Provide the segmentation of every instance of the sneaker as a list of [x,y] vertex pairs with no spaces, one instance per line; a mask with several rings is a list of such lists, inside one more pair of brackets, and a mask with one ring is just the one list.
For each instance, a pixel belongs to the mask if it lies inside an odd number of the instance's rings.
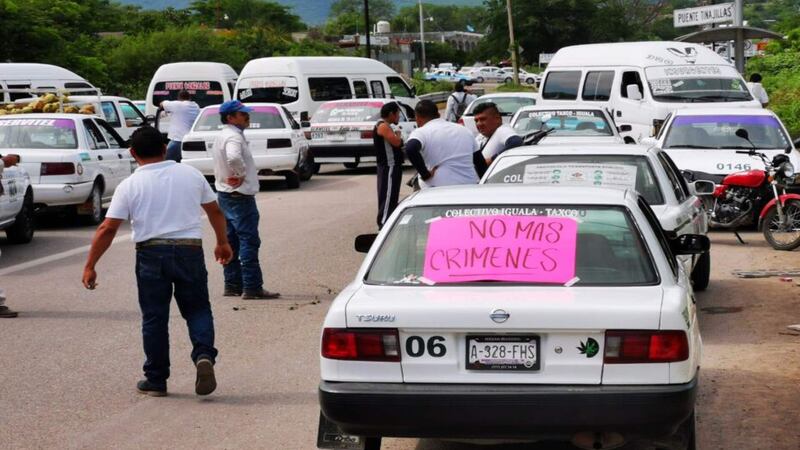
[[137,388],[138,392],[149,396],[156,397],[162,397],[167,395],[166,384],[160,385],[153,383],[146,379],[137,382]]
[[243,293],[242,288],[238,288],[226,287],[224,289],[223,296],[226,297],[238,297],[242,296]]
[[12,310],[6,306],[0,306],[0,318],[14,318],[18,316],[18,312]]
[[213,363],[208,357],[202,356],[197,359],[196,366],[197,371],[195,389],[197,395],[207,395],[212,393],[216,388],[216,382]]
[[263,289],[253,291],[244,291],[242,298],[246,300],[276,299],[281,297],[280,293],[274,292],[270,292]]

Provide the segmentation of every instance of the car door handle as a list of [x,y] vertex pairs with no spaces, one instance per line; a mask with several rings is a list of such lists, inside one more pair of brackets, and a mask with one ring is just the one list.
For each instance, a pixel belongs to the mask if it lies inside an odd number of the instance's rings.
[[622,112],[621,110],[617,110],[616,112],[616,116],[618,117],[622,117]]
[[122,154],[118,154],[118,158],[121,159],[123,159],[123,155]]
[[102,155],[98,155],[98,160],[103,160],[103,156]]

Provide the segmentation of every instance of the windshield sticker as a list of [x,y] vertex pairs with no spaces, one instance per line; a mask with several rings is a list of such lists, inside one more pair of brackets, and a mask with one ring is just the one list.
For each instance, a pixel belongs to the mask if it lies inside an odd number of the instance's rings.
[[410,222],[413,217],[413,215],[411,214],[407,214],[403,216],[399,222],[400,225],[406,225]]
[[445,218],[430,224],[425,254],[424,277],[436,283],[456,283],[474,281],[501,281],[563,284],[575,277],[577,233],[578,222],[568,218],[554,217],[484,216],[474,217]]
[[23,126],[29,126],[52,127],[75,130],[75,125],[73,121],[69,119],[12,119],[10,120],[0,120],[0,127]]
[[282,93],[283,96],[293,98],[297,98],[298,96],[298,89],[290,87],[284,87]]
[[332,109],[335,111],[341,109],[341,110],[348,109],[352,109],[359,112],[363,111],[363,108],[381,108],[384,104],[383,102],[365,101],[358,102],[351,102],[341,103],[333,102],[324,104],[320,106],[320,109]]
[[597,117],[600,113],[596,111],[580,110],[553,110],[543,111],[532,111],[528,113],[528,117],[532,118],[555,117]]
[[196,82],[169,82],[165,83],[165,89],[169,91],[191,90],[209,90],[211,87],[211,83],[206,81],[207,82],[194,81]]
[[241,81],[241,88],[247,88],[256,89],[271,88],[298,87],[297,81],[292,77],[275,77],[268,79],[245,79]]
[[653,95],[665,94],[673,93],[673,83],[668,79],[663,78],[661,79],[654,79],[649,82]]
[[248,89],[242,90],[239,95],[240,99],[244,100],[252,96],[254,94],[253,93],[252,89]]
[[525,171],[522,184],[549,185],[585,186],[620,188],[635,188],[637,166],[618,164],[565,164],[554,163],[552,164],[530,164],[525,166]]
[[758,125],[776,128],[780,128],[780,124],[774,117],[766,115],[698,115],[694,116],[679,116],[674,119],[673,125],[689,125],[696,124],[717,125],[721,126],[725,124],[746,125]]

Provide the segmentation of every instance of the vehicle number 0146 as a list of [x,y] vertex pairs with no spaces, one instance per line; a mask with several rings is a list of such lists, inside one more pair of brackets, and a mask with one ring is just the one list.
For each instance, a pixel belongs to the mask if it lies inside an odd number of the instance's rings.
[[751,170],[751,164],[744,164],[738,163],[740,164],[724,163],[717,163],[715,167],[719,170]]

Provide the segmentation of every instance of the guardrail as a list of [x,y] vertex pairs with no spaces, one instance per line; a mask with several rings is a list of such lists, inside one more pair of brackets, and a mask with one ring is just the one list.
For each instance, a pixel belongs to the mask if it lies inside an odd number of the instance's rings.
[[[454,92],[450,91],[448,92],[437,92],[426,94],[420,95],[417,97],[421,100],[429,100],[435,103],[445,103],[449,96]],[[478,96],[484,95],[485,91],[483,88],[473,88],[469,89],[469,93]]]

